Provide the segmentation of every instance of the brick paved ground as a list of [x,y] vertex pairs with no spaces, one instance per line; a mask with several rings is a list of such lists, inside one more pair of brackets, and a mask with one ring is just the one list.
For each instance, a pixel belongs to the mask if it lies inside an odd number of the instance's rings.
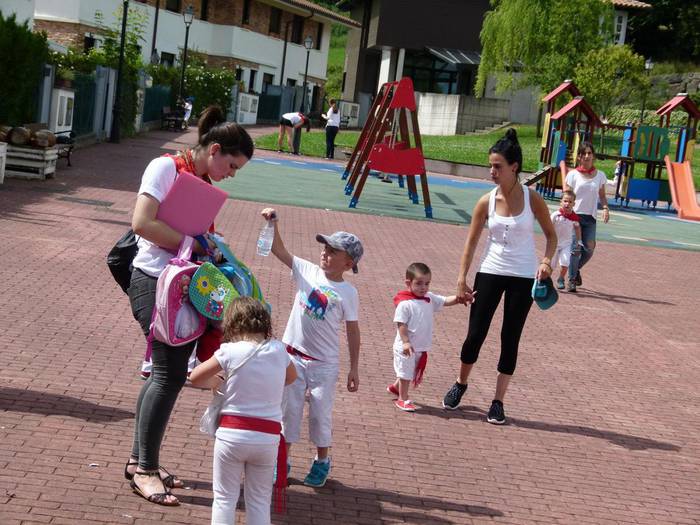
[[[363,341],[360,393],[350,394],[339,386],[335,416],[334,472],[326,488],[315,491],[299,485],[313,450],[306,440],[294,449],[289,515],[274,523],[317,524],[615,523],[700,523],[700,416],[697,371],[700,364],[697,301],[700,260],[696,253],[603,243],[584,274],[584,287],[578,295],[564,295],[553,311],[532,311],[523,339],[519,366],[505,404],[510,424],[501,428],[486,424],[483,417],[493,395],[498,329],[487,340],[462,409],[447,414],[439,403],[454,377],[468,312],[461,306],[444,310],[437,321],[435,344],[425,383],[413,398],[422,408],[414,414],[398,413],[383,389],[391,378],[392,296],[401,283],[404,266],[418,258],[433,267],[433,290],[451,294],[466,227],[281,205],[282,228],[290,251],[314,260],[319,252],[312,233],[347,228],[363,238],[367,254],[354,281],[360,291]],[[198,432],[197,423],[209,396],[188,387],[180,397],[164,444],[163,463],[184,478],[191,489],[175,491],[183,504],[178,508],[157,507],[132,494],[121,474],[130,447],[133,406],[141,383],[136,376],[144,343],[124,297],[114,284],[103,261],[108,249],[127,227],[140,175],[148,159],[175,145],[175,134],[156,133],[118,145],[104,144],[75,152],[73,168],[60,170],[55,180],[36,182],[8,180],[0,188],[0,239],[2,243],[0,343],[4,366],[0,372],[0,524],[208,523],[210,502],[211,442]],[[217,222],[237,253],[252,265],[274,307],[276,332],[281,334],[290,306],[292,287],[281,263],[253,255],[262,204],[229,200]]]

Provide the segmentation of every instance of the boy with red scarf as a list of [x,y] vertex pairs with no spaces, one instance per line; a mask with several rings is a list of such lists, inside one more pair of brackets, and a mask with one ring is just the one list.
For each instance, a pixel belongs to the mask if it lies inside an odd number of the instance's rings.
[[444,307],[457,304],[456,296],[442,296],[429,292],[431,277],[431,269],[423,263],[412,263],[406,270],[405,279],[406,289],[398,292],[394,298],[395,310],[394,321],[397,325],[397,334],[393,345],[394,367],[397,378],[395,382],[386,387],[388,392],[398,398],[394,400],[395,407],[408,412],[416,411],[416,407],[408,397],[410,382],[416,388],[421,382],[427,362],[427,352],[431,349],[433,329],[433,314]]
[[571,247],[574,234],[576,238],[575,248],[579,253],[583,245],[581,238],[581,230],[577,214],[573,211],[576,198],[575,192],[566,189],[562,194],[560,205],[560,209],[551,214],[551,219],[554,226],[558,241],[557,247],[552,262],[553,267],[558,263],[560,267],[560,274],[556,285],[558,289],[565,289],[565,277],[567,273],[572,253]]

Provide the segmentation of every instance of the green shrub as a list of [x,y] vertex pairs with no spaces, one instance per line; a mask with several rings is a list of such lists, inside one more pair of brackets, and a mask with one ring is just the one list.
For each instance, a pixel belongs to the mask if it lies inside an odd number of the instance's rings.
[[36,92],[43,76],[43,66],[48,60],[48,46],[46,33],[35,33],[30,30],[27,21],[19,25],[14,14],[5,19],[0,11],[0,71],[2,71],[2,81],[0,85],[0,123],[11,125],[16,125],[35,120],[37,112]]

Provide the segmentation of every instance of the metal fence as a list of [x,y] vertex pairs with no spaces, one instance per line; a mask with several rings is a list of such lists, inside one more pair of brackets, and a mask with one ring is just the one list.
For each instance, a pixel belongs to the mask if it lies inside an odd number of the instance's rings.
[[75,91],[74,114],[72,128],[77,136],[87,135],[94,132],[93,126],[94,122],[96,97],[96,86],[94,74],[86,74],[76,73],[73,83]]
[[170,95],[171,87],[166,85],[155,85],[145,89],[145,94],[143,114],[143,122],[155,121],[161,119],[162,108],[170,106]]

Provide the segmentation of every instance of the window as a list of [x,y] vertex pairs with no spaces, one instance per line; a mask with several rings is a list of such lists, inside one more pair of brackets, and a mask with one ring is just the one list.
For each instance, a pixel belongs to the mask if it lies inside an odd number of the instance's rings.
[[163,52],[161,52],[160,64],[169,67],[173,67],[175,62],[175,55],[171,53]]
[[615,15],[614,38],[614,42],[619,44],[623,44],[625,36],[625,26],[626,18],[624,14],[617,11]]
[[255,90],[255,84],[257,71],[255,70],[251,70],[250,73],[250,78],[248,86],[248,92],[254,92]]
[[262,86],[262,93],[266,93],[269,86],[273,85],[274,81],[274,77],[273,75],[268,73],[264,73],[263,75]]
[[92,34],[90,33],[84,37],[84,48],[83,46],[84,53],[88,53],[90,50],[96,46],[96,41]]
[[271,33],[280,34],[281,30],[281,24],[282,12],[279,8],[271,7],[270,10],[270,14],[269,27],[268,32]]
[[207,21],[208,19],[208,0],[202,0],[201,3],[200,15],[200,19],[203,21]]
[[250,22],[250,16],[251,0],[244,0],[243,4],[242,23],[243,24],[249,24]]
[[243,71],[240,67],[236,67],[235,72],[235,77],[236,81],[240,81],[242,78],[242,71]]
[[303,44],[303,29],[304,21],[303,17],[298,15],[294,15],[292,23],[292,30],[290,42],[297,44]]
[[180,11],[180,0],[166,0],[165,5],[165,9],[171,11],[173,11],[179,13]]
[[291,87],[295,87],[297,82],[296,79],[287,78],[287,86]]
[[318,23],[317,32],[315,43],[315,49],[320,50],[321,48],[322,39],[324,27],[322,23]]

